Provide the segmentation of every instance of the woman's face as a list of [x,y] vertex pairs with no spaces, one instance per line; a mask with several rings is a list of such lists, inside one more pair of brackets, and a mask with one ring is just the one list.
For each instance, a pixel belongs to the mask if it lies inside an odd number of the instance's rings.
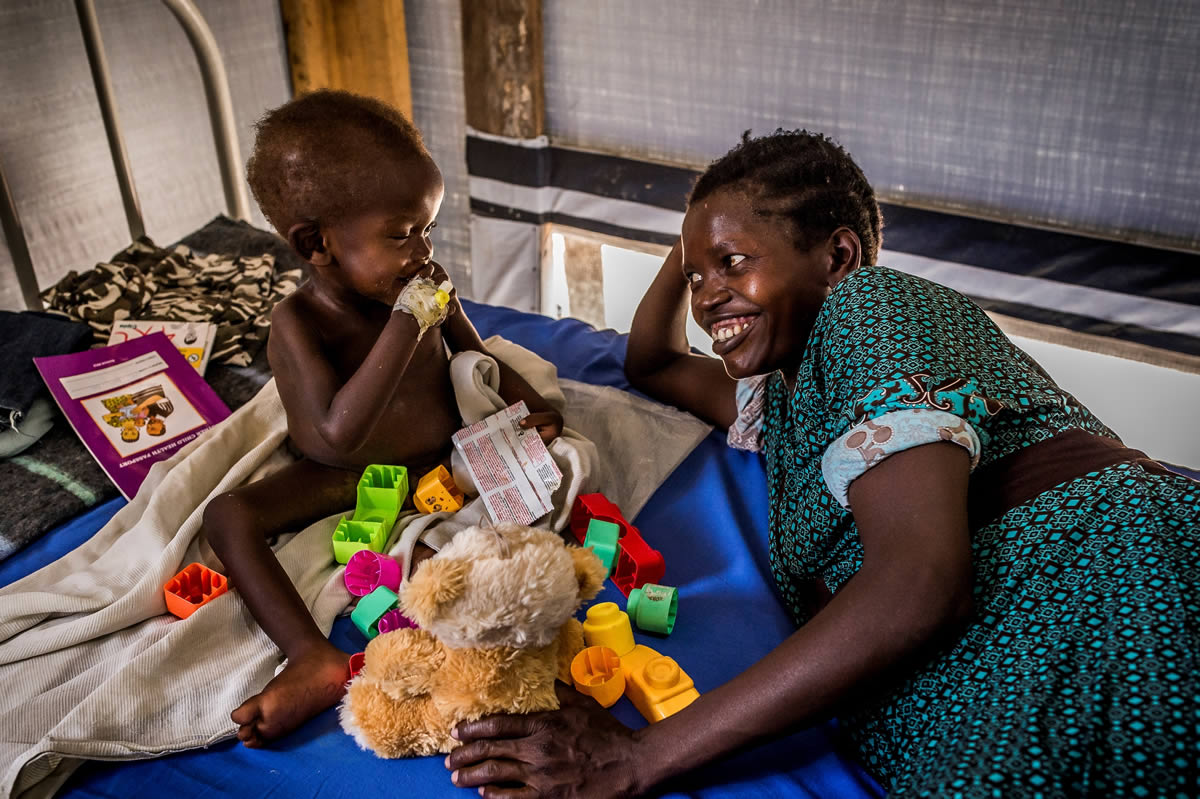
[[721,188],[689,208],[682,227],[683,271],[691,289],[691,309],[696,322],[714,338],[713,352],[723,359],[727,372],[735,379],[782,370],[787,377],[795,376],[817,313],[831,288],[844,273],[834,266],[836,250],[829,239],[804,252],[795,247],[789,223],[777,216],[759,216],[753,211],[754,196],[739,186]]

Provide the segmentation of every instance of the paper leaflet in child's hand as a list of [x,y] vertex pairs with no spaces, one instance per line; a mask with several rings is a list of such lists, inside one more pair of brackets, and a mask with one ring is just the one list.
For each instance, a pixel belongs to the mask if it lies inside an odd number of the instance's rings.
[[530,414],[523,400],[457,432],[452,439],[463,459],[493,521],[531,524],[552,510],[551,494],[561,485],[562,475],[536,430],[523,430],[518,423]]

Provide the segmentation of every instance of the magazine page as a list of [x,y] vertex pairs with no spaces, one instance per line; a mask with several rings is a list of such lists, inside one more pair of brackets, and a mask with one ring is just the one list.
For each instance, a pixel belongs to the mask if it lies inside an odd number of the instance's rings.
[[114,345],[66,355],[35,358],[34,362],[56,402],[89,451],[127,499],[133,498],[153,463],[165,459],[209,427],[227,417],[231,412],[163,332],[156,332]]
[[204,375],[210,358],[217,327],[215,323],[207,322],[143,320],[122,319],[114,322],[107,345],[113,345],[159,331],[163,332],[199,374]]

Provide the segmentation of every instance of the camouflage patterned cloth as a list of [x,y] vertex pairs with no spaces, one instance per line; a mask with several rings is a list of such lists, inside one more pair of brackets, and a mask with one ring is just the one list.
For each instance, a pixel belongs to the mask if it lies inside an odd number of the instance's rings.
[[94,347],[106,344],[114,321],[127,318],[178,321],[215,322],[218,326],[210,362],[247,367],[266,341],[273,306],[296,289],[302,278],[302,271],[294,266],[278,266],[273,254],[245,255],[200,255],[181,243],[169,251],[156,246],[144,236],[111,259],[82,274],[73,271],[42,295],[47,306],[89,324],[94,332]]

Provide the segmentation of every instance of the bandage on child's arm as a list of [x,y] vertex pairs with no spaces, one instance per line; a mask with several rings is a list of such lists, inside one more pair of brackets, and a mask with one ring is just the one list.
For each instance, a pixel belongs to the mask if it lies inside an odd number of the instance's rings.
[[401,311],[413,315],[419,326],[418,340],[431,327],[441,324],[448,315],[453,286],[449,280],[444,280],[439,284],[428,278],[421,277],[410,280],[404,287],[393,306],[393,311]]

